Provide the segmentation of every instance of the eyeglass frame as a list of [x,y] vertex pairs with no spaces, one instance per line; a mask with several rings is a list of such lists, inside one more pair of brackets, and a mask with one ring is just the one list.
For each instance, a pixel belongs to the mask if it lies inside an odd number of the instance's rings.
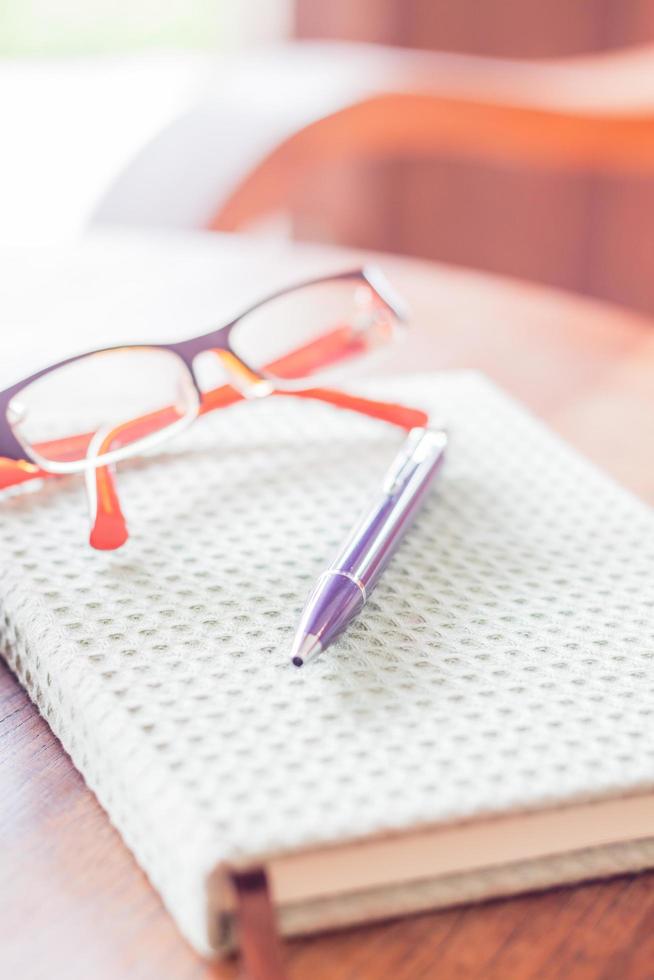
[[[41,469],[57,474],[80,471],[109,464],[122,459],[139,455],[140,449],[145,448],[141,439],[133,453],[129,447],[95,459],[91,458],[78,461],[83,465],[50,469],[25,446],[16,435],[9,420],[9,408],[11,400],[30,384],[61,368],[93,355],[111,352],[148,349],[166,351],[179,357],[187,370],[198,397],[198,410],[204,394],[199,384],[194,363],[195,358],[207,351],[226,352],[258,382],[244,396],[262,397],[277,391],[291,393],[314,387],[311,378],[304,378],[300,384],[284,384],[284,379],[267,376],[265,370],[253,368],[230,344],[230,335],[243,319],[262,307],[282,296],[314,285],[361,280],[368,285],[376,296],[401,324],[406,324],[407,314],[404,304],[380,270],[368,265],[340,273],[318,277],[275,291],[254,303],[226,324],[206,333],[179,342],[123,344],[89,350],[54,363],[22,379],[0,393],[0,456],[7,460],[33,462]],[[200,412],[196,412],[188,418],[187,424],[191,424]],[[166,427],[180,431],[179,423]]]

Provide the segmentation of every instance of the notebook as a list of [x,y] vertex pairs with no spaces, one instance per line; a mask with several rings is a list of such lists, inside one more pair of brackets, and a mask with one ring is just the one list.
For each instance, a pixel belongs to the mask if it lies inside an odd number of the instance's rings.
[[234,909],[227,870],[265,868],[281,932],[296,934],[654,865],[654,521],[650,510],[583,459],[484,378],[471,372],[416,376],[364,385],[362,392],[426,408],[449,427],[450,447],[443,473],[360,618],[332,648],[300,671],[288,662],[289,645],[305,597],[380,480],[403,437],[383,423],[296,398],[279,398],[239,405],[201,420],[164,453],[120,466],[119,485],[133,536],[120,552],[98,553],[87,546],[83,486],[76,476],[5,496],[0,505],[0,647],[191,943],[205,954],[224,953],[234,945]]

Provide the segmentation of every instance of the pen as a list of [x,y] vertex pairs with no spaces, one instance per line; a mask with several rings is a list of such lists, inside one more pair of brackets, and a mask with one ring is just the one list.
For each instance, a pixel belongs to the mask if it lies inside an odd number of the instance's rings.
[[313,659],[339,635],[360,612],[422,503],[434,477],[441,467],[447,442],[446,431],[415,427],[409,433],[402,449],[391,465],[384,478],[380,495],[362,519],[353,529],[344,547],[334,562],[319,578],[304,608],[291,650],[291,662],[298,667]]

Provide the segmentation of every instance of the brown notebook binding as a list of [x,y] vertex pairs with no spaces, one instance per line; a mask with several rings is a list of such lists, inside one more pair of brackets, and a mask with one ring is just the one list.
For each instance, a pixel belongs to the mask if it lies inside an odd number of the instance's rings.
[[287,975],[283,965],[281,945],[278,934],[275,916],[271,900],[266,874],[263,868],[253,870],[232,872],[230,876],[235,893],[237,926],[244,976],[244,980],[286,980]]

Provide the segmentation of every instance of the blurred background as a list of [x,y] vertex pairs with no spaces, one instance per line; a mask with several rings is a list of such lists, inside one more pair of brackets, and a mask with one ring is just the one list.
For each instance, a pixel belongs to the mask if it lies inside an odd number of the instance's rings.
[[495,103],[549,112],[581,105],[593,116],[628,111],[637,117],[654,109],[654,7],[648,0],[549,0],[449,0],[249,0],[239,3],[212,0],[4,0],[0,6],[0,117],[3,144],[0,162],[0,237],[5,243],[64,240],[95,224],[244,228],[264,234],[347,244],[440,260],[558,286],[654,313],[654,179],[647,164],[607,166],[603,150],[565,166],[522,150],[516,154],[462,139],[402,138],[401,125],[392,145],[348,153],[349,142],[365,137],[366,117],[353,116],[349,129],[336,135],[340,153],[317,152],[298,178],[279,182],[273,166],[253,195],[266,204],[232,221],[221,208],[244,177],[278,146],[313,121],[379,91],[431,91],[446,101],[454,95],[478,107],[490,85]]

